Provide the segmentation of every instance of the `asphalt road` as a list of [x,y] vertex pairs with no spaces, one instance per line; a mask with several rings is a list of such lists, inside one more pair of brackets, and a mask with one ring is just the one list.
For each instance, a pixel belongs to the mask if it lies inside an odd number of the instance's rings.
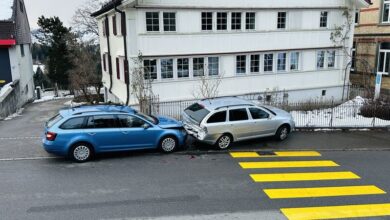
[[[186,148],[174,154],[166,155],[153,151],[143,151],[100,156],[95,161],[84,164],[76,164],[61,158],[55,158],[44,152],[40,146],[40,138],[43,122],[53,115],[62,106],[65,100],[30,105],[21,116],[12,120],[0,122],[0,219],[154,219],[158,220],[195,219],[284,219],[311,215],[315,217],[336,217],[342,214],[352,217],[364,216],[369,219],[390,219],[390,196],[385,192],[390,192],[390,132],[295,132],[286,142],[277,142],[271,139],[263,139],[234,144],[232,151],[250,151],[241,158],[235,158],[228,152],[217,152],[206,146],[189,142]],[[290,151],[307,154],[309,155],[291,155]],[[342,206],[342,212],[335,210],[335,206]],[[314,207],[310,209],[296,209]]]

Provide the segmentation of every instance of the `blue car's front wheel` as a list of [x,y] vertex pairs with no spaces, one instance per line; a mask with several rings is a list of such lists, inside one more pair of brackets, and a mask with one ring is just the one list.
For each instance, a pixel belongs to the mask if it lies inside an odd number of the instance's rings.
[[160,140],[159,148],[162,152],[166,153],[170,153],[175,151],[176,150],[178,146],[178,142],[176,138],[172,136],[169,136],[162,138],[161,142]]

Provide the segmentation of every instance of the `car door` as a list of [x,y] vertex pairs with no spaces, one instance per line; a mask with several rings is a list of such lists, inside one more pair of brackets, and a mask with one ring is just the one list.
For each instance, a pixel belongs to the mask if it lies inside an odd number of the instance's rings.
[[252,126],[253,121],[249,119],[247,108],[244,107],[242,108],[229,109],[229,123],[230,129],[235,137],[235,138],[239,140],[241,139],[245,139],[251,136],[251,131],[253,124]]
[[251,116],[254,122],[253,132],[252,135],[255,136],[262,136],[270,134],[274,132],[275,128],[274,121],[270,118],[270,114],[264,110],[256,107],[250,107],[249,110]]
[[127,149],[136,149],[151,148],[155,148],[158,140],[161,129],[152,125],[148,122],[147,122],[140,118],[133,115],[118,115],[118,120],[121,126],[122,138],[124,143],[123,147]]
[[111,114],[105,115],[96,115],[88,117],[88,118],[85,130],[86,134],[92,139],[96,148],[100,151],[113,151],[122,149],[123,141],[122,136],[122,132],[119,125],[118,125],[116,116]]

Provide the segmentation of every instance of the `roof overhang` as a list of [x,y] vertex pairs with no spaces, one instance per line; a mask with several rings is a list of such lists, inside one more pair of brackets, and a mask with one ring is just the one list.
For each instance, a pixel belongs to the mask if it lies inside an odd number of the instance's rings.
[[16,45],[16,40],[14,39],[0,39],[0,47],[11,47]]
[[369,6],[370,6],[370,2],[372,1],[362,0],[354,0],[357,8],[365,8]]

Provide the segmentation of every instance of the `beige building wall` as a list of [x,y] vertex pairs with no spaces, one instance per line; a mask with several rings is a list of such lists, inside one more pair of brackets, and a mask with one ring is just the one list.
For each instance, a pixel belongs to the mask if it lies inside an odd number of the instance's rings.
[[[384,0],[372,0],[372,4],[368,8],[362,9],[359,12],[355,32],[354,43],[356,51],[356,63],[351,74],[351,80],[354,85],[367,85],[374,86],[375,78],[378,69],[379,55],[379,51],[381,43],[390,43],[390,22],[383,22],[384,4]],[[390,89],[390,76],[384,76],[382,86],[383,89]]]

